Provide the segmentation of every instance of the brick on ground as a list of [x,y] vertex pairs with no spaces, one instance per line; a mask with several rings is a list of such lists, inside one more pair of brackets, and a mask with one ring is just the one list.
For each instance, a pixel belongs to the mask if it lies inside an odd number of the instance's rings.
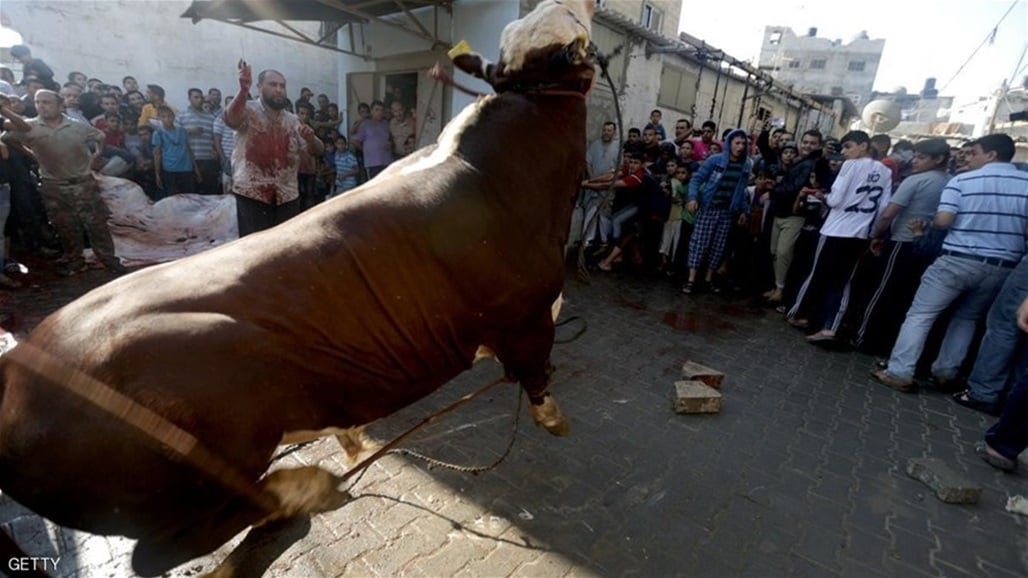
[[716,389],[720,389],[725,376],[725,374],[716,370],[694,362],[690,361],[683,364],[682,369],[681,376],[683,380],[692,381],[699,381],[710,387]]
[[935,492],[938,498],[946,503],[975,504],[981,496],[982,488],[954,471],[945,461],[935,458],[918,458],[909,460],[906,470],[909,476],[923,483]]
[[674,387],[675,404],[674,408],[677,413],[689,414],[704,413],[720,413],[722,406],[722,395],[715,389],[699,381],[688,380],[675,382]]

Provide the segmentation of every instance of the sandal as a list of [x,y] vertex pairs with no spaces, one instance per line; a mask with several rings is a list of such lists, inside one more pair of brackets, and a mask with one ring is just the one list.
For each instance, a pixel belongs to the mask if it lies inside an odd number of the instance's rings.
[[1017,461],[1003,456],[990,447],[986,442],[980,442],[975,445],[975,453],[984,461],[991,466],[1008,473],[1016,472],[1018,465]]
[[968,390],[965,390],[952,395],[953,401],[962,406],[982,412],[995,417],[999,417],[1002,413],[998,404],[976,400],[970,397]]
[[696,283],[692,281],[688,281],[683,287],[681,292],[684,294],[693,294],[696,290]]
[[786,318],[787,323],[793,327],[801,329],[807,329],[809,326],[809,320],[805,319],[791,318]]

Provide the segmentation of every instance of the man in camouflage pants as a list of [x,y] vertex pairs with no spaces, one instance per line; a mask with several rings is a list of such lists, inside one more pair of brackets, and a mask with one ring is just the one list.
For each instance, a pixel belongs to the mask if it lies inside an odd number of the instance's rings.
[[126,271],[115,254],[114,245],[107,224],[109,211],[100,197],[96,181],[92,173],[92,166],[104,148],[104,134],[93,126],[73,121],[61,113],[59,96],[50,90],[38,90],[34,100],[39,117],[26,120],[5,108],[0,110],[7,119],[3,127],[10,130],[3,137],[4,142],[21,144],[30,149],[39,163],[42,182],[42,197],[49,218],[60,237],[63,255],[63,265],[59,273],[66,277],[82,271],[87,267],[83,256],[84,245],[81,231],[85,230],[97,259],[110,271],[119,274]]

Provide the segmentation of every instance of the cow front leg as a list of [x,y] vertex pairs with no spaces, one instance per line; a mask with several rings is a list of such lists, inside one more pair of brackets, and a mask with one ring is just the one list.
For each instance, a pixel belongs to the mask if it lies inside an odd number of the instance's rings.
[[339,489],[342,479],[319,467],[311,466],[298,468],[277,470],[268,474],[260,483],[261,489],[275,497],[280,505],[276,511],[254,526],[261,525],[275,520],[286,519],[302,515],[321,513],[337,509],[352,499],[348,492]]
[[525,327],[523,331],[508,334],[498,349],[499,356],[503,363],[506,374],[512,379],[518,381],[528,396],[530,403],[529,409],[536,424],[541,426],[554,435],[562,436],[567,434],[569,430],[568,422],[548,389],[552,367],[550,363],[550,354],[554,339],[554,325],[551,312],[547,310],[537,321]]

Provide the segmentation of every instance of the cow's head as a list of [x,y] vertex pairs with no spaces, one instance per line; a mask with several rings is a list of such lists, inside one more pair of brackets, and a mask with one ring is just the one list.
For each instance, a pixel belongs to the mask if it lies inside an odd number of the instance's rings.
[[493,64],[476,53],[459,51],[451,56],[455,66],[470,74],[486,80],[497,92],[557,89],[573,90],[585,93],[591,88],[595,71],[590,39],[591,33],[591,21],[595,8],[595,0],[543,0],[530,14],[507,25],[501,34],[500,47],[500,62]]

